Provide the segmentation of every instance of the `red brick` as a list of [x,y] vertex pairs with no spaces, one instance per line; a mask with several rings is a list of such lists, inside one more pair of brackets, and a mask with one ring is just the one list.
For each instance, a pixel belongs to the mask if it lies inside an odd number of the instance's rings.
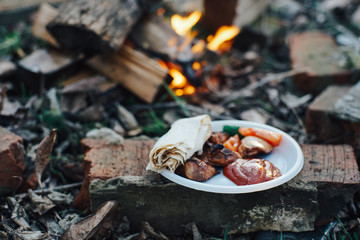
[[349,83],[352,72],[345,69],[344,67],[340,66],[340,62],[339,58],[341,57],[342,53],[340,49],[336,44],[333,38],[328,34],[318,31],[311,31],[313,32],[308,32],[293,34],[289,36],[289,41],[290,55],[293,69],[300,69],[305,70],[305,73],[299,74],[293,78],[296,87],[305,92],[318,93],[331,84],[342,84]]
[[13,192],[17,190],[20,186],[20,185],[24,180],[24,172],[25,168],[24,155],[24,149],[22,143],[22,138],[5,129],[0,127],[0,182],[0,195],[5,195]]

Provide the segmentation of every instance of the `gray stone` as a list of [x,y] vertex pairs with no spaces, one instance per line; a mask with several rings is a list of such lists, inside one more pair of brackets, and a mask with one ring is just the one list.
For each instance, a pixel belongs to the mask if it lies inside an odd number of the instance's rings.
[[200,231],[204,231],[210,234],[220,235],[229,223],[231,233],[243,233],[261,230],[288,231],[313,231],[315,218],[318,214],[317,193],[316,184],[302,183],[298,181],[290,183],[265,191],[243,194],[220,194],[198,191],[159,179],[149,177],[133,176],[123,176],[104,181],[94,180],[90,186],[91,207],[94,211],[103,203],[105,194],[107,200],[118,200],[121,205],[120,214],[128,217],[133,229],[139,229],[141,221],[148,221],[156,230],[166,234],[182,234],[184,230],[184,225],[194,222]]

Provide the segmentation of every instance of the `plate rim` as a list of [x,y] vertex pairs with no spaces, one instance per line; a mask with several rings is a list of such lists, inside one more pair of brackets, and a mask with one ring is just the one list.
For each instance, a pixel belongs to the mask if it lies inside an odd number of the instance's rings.
[[177,184],[193,189],[207,192],[227,194],[235,194],[248,193],[266,190],[279,186],[289,181],[295,177],[302,169],[304,164],[304,158],[303,153],[300,146],[295,139],[285,132],[279,129],[269,125],[261,123],[249,121],[241,120],[216,120],[210,122],[212,123],[224,125],[240,125],[242,124],[247,125],[250,127],[257,127],[274,131],[280,133],[294,146],[298,156],[294,165],[284,174],[280,177],[266,182],[256,184],[239,186],[234,186],[212,185],[199,182],[185,178],[174,173],[166,169],[160,173],[163,176],[169,180]]

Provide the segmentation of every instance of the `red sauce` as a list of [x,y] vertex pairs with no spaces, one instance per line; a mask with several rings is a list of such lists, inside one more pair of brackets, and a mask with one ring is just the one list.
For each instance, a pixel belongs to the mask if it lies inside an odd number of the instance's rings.
[[266,160],[260,159],[252,159],[248,160],[240,159],[226,166],[223,171],[224,175],[237,185],[247,185],[260,183],[268,181],[277,177],[281,176],[279,169],[275,167],[272,163]]

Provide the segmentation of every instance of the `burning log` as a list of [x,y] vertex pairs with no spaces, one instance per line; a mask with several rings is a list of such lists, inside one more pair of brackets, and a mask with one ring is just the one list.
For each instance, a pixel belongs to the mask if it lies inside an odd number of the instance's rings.
[[119,83],[139,97],[141,99],[147,102],[152,102],[155,98],[165,80],[167,74],[167,70],[162,69],[159,64],[155,60],[148,57],[146,55],[127,46],[123,46],[119,51],[106,55],[99,55],[94,57],[87,62],[88,65],[100,72],[115,82]]
[[[158,16],[151,15],[145,17],[135,25],[129,36],[130,40],[138,47],[145,50],[151,54],[159,56],[163,59],[167,59],[173,61],[188,62],[194,60],[194,56],[191,50],[191,45],[185,43],[185,38],[179,35],[172,29],[170,25],[166,24],[162,18]],[[169,44],[172,40],[173,44]]]
[[211,30],[214,31],[221,26],[226,25],[233,25],[238,27],[242,27],[247,24],[251,23],[253,21],[265,10],[269,3],[268,1],[264,0],[235,0],[227,1],[226,3],[216,0],[203,0],[204,6],[204,15],[201,22]]
[[142,9],[136,0],[90,0],[77,0],[64,3],[60,7],[59,12],[55,19],[47,25],[47,28],[54,37],[61,47],[77,52],[88,52],[93,53],[104,52],[108,52],[119,49],[122,45],[127,35],[136,21],[138,20],[142,13]]

